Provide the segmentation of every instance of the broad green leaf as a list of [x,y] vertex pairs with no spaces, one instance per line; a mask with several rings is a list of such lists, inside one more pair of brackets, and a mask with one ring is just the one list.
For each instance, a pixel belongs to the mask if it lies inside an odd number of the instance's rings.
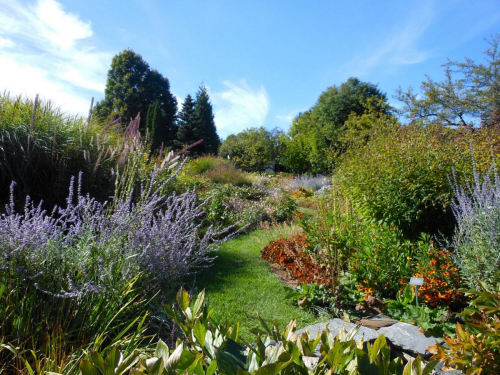
[[114,375],[116,367],[117,367],[119,363],[122,358],[122,354],[121,353],[115,345],[109,352],[106,357],[104,365],[104,375]]
[[194,337],[202,348],[205,344],[205,339],[207,331],[207,328],[203,325],[199,319],[198,319],[195,324],[193,329],[193,333]]
[[79,367],[82,374],[83,375],[100,375],[100,374],[96,366],[95,366],[89,361],[85,359],[84,359],[80,361],[80,363]]
[[212,360],[206,371],[206,375],[213,375],[215,372],[217,368],[217,362],[216,360]]
[[383,349],[381,348],[387,347],[386,339],[385,338],[384,334],[381,334],[375,341],[369,352],[369,357],[371,361],[371,362],[375,362],[375,360],[379,354],[379,352]]
[[104,360],[100,353],[94,350],[90,350],[90,354],[92,361],[97,368],[102,372],[104,373],[105,371],[105,365]]
[[148,375],[160,375],[163,373],[164,367],[164,363],[162,358],[159,358],[151,367],[148,372]]
[[194,304],[193,313],[195,317],[199,312],[200,311],[204,301],[205,295],[205,289],[203,289],[202,292],[199,293],[196,300]]
[[166,343],[165,343],[160,339],[157,344],[155,351],[155,357],[159,358],[163,358],[164,362],[165,362],[165,364],[169,357],[169,349]]
[[190,301],[188,292],[182,288],[178,291],[176,298],[178,304],[182,311],[185,311],[189,306]]

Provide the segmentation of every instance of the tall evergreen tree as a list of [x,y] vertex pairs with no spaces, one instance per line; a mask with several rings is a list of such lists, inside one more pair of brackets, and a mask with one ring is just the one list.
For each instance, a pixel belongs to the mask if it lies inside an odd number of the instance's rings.
[[206,87],[201,85],[196,95],[196,99],[195,112],[202,130],[204,142],[202,143],[203,147],[203,154],[212,154],[216,155],[221,142],[217,132],[215,124],[212,105]]
[[107,80],[104,99],[95,106],[95,113],[102,118],[109,118],[117,115],[121,117],[123,122],[127,123],[141,112],[141,130],[144,135],[145,133],[149,107],[158,102],[159,115],[156,119],[156,134],[162,138],[160,143],[171,144],[176,133],[175,120],[177,108],[177,101],[170,91],[170,85],[168,79],[162,76],[158,71],[150,69],[148,63],[138,54],[131,50],[127,49],[115,56],[112,61]]
[[[182,108],[178,116],[178,126],[176,140],[176,144],[181,147],[187,146],[196,142],[203,138],[204,135],[201,126],[201,124],[195,112],[196,103],[189,93],[183,103]],[[191,149],[191,153],[201,154],[203,150],[203,143]]]

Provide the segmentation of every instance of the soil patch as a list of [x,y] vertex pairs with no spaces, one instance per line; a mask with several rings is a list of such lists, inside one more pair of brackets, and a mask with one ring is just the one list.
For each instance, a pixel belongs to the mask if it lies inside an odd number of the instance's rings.
[[283,284],[292,289],[295,289],[299,284],[297,281],[290,277],[290,276],[284,268],[278,264],[274,263],[268,263],[271,272],[277,276]]

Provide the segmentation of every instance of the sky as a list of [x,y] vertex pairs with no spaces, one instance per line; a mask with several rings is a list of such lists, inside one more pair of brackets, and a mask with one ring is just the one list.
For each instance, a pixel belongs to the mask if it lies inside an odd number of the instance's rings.
[[170,81],[171,89],[180,104],[189,93],[193,97],[202,83],[208,88],[214,111],[218,133],[223,138],[251,127],[280,128],[286,131],[297,114],[313,106],[321,93],[331,86],[341,84],[351,77],[376,84],[388,97],[391,104],[400,105],[393,97],[397,87],[418,89],[427,76],[438,81],[444,77],[442,65],[448,60],[461,61],[466,57],[484,63],[484,52],[489,46],[484,39],[500,33],[500,0],[379,0],[264,0],[85,0],[0,0],[0,90],[50,100],[66,113],[87,116],[92,96],[97,101],[102,100],[112,57],[126,49],[132,49]]

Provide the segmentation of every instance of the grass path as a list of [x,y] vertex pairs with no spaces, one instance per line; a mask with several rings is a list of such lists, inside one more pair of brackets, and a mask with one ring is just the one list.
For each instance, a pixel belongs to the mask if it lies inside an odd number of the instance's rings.
[[247,340],[254,336],[247,331],[251,328],[260,326],[257,317],[257,313],[268,322],[278,318],[279,326],[282,330],[291,319],[297,318],[298,328],[320,321],[313,314],[294,307],[284,296],[290,291],[270,270],[267,262],[261,259],[260,250],[267,244],[272,233],[268,230],[258,230],[230,241],[223,245],[217,254],[218,257],[213,266],[197,277],[197,287],[206,289],[206,297],[210,308],[214,309],[214,319],[221,322],[225,319],[233,323],[240,322],[240,336]]

